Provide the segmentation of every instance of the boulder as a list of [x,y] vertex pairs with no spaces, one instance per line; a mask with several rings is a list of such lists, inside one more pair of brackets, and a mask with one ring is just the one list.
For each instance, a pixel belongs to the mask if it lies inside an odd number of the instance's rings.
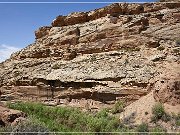
[[88,21],[87,18],[87,13],[81,12],[75,12],[69,15],[64,19],[65,25],[72,25],[86,22]]
[[157,18],[150,18],[149,20],[149,24],[152,25],[156,25],[160,23],[163,23]]
[[147,47],[151,48],[155,48],[159,46],[160,46],[159,41],[160,40],[156,40],[151,38],[151,40],[150,38],[146,45]]
[[98,10],[88,12],[88,20],[93,20],[103,17],[107,16],[109,14],[113,16],[117,16],[117,15],[122,13],[122,6],[116,3],[115,3],[111,5],[103,8],[97,9]]
[[126,14],[132,15],[137,14],[143,13],[144,11],[144,9],[143,5],[139,4],[128,4],[127,6],[123,6],[125,7],[124,12]]
[[119,15],[130,14],[130,15],[142,13],[144,12],[144,8],[143,5],[139,4],[128,4],[120,3],[122,4],[115,3],[113,4],[112,4],[103,8],[96,9],[95,11],[83,12],[75,12],[70,14],[66,16],[61,16],[63,15],[58,16],[55,20],[54,19],[51,25],[53,26],[51,27],[60,27],[65,26],[78,24],[83,23],[90,21],[95,20],[99,18],[107,16],[108,14],[114,17],[118,17]]
[[149,59],[154,62],[160,61],[166,58],[166,55],[162,54],[156,54],[158,55],[154,55],[151,57]]
[[60,27],[65,25],[64,18],[65,20],[65,16],[59,15],[61,16],[57,16],[56,19],[54,19],[52,23],[51,22],[52,27]]
[[15,119],[11,124],[11,126],[16,126],[20,123],[26,121],[27,119],[23,117],[19,117]]
[[36,39],[38,39],[47,35],[48,35],[51,28],[52,27],[46,26],[42,27],[41,27],[37,30],[35,32]]
[[0,106],[0,124],[3,126],[8,125],[12,123],[18,118],[22,117],[25,118],[26,116],[26,114],[20,111],[16,110],[10,109]]
[[53,21],[51,25],[54,27],[60,27],[64,26],[77,24],[86,22],[87,20],[87,13],[81,12],[76,12],[72,13],[67,16],[59,16]]

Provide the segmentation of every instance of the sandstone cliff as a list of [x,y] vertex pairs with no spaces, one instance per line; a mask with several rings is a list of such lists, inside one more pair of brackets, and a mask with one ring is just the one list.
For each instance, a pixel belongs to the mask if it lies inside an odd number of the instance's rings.
[[116,102],[116,100],[121,100],[125,101],[127,105],[154,90],[154,98],[158,101],[167,103],[172,105],[176,105],[180,103],[180,94],[179,90],[180,78],[179,62],[180,54],[180,3],[152,3],[138,4],[116,3],[106,7],[87,12],[83,12],[73,13],[66,16],[59,16],[52,22],[51,26],[44,26],[35,31],[36,38],[35,42],[18,52],[12,54],[11,58],[0,64],[0,86],[3,93],[2,100],[40,100],[47,103],[47,99],[51,98],[52,105],[67,105],[80,107],[97,109],[110,106]]
[[159,0],[159,2],[180,2],[180,0]]

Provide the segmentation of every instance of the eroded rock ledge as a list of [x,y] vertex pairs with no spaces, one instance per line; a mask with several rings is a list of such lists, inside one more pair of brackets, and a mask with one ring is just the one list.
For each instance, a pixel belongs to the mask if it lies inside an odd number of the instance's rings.
[[150,3],[142,4],[137,4],[117,3],[111,5],[103,8],[98,9],[94,11],[84,12],[78,12],[72,13],[66,16],[58,16],[52,23],[52,27],[58,27],[71,25],[88,22],[89,21],[95,20],[99,18],[107,16],[107,14],[112,15],[110,16],[128,15],[136,15],[142,13],[148,13],[153,12],[164,9],[169,8],[176,8],[180,7],[180,5],[177,1],[177,3],[163,3],[148,4]]

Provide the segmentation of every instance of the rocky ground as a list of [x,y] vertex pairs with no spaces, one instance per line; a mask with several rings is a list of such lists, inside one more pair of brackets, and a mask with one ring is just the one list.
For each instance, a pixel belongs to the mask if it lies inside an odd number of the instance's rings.
[[116,102],[121,101],[126,105],[124,112],[120,114],[120,119],[129,116],[133,111],[137,112],[137,117],[135,122],[139,123],[150,118],[149,116],[144,116],[144,112],[151,114],[151,107],[157,102],[165,103],[169,107],[171,112],[179,113],[180,97],[180,12],[180,3],[175,2],[173,3],[150,3],[140,4],[116,3],[103,8],[97,9],[93,11],[73,13],[66,16],[59,16],[52,22],[51,26],[44,26],[35,31],[36,38],[35,42],[23,49],[11,55],[11,58],[0,64],[0,72],[1,100],[5,102],[10,100],[15,101],[23,100],[24,101],[40,101],[45,104],[56,106],[72,106],[87,110],[97,111],[103,108],[112,108]]

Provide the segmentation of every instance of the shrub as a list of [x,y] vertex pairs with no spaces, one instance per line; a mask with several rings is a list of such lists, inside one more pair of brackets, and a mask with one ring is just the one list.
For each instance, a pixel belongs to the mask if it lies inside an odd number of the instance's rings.
[[144,123],[140,124],[137,128],[137,132],[149,132],[148,125],[147,123]]
[[172,117],[175,121],[176,126],[180,126],[180,112],[179,114],[175,115],[177,114],[173,114]]
[[113,114],[119,113],[123,111],[124,105],[125,104],[121,101],[118,101],[118,103],[117,101],[111,111]]
[[[48,135],[49,130],[45,127],[40,124],[41,123],[37,124],[39,123],[34,123],[33,121],[29,121],[24,123],[23,123],[17,126],[19,127],[16,128],[16,132],[44,132],[44,134],[45,135],[45,134]],[[21,135],[19,134],[14,134],[17,135]]]
[[[42,123],[38,123],[37,121],[30,119],[28,120],[20,123],[16,126],[11,126],[13,127],[7,126],[5,127],[0,129],[1,132],[10,132],[11,135],[30,135],[28,134],[37,135],[41,135],[39,134],[45,135],[49,135],[48,131],[49,133],[49,131]],[[33,132],[35,133],[32,133]]]
[[165,134],[165,130],[161,127],[157,126],[157,127],[151,129],[150,131],[153,132],[155,132],[151,134],[154,135],[161,135]]
[[165,115],[166,114],[164,108],[164,106],[160,103],[158,103],[154,105],[152,109],[152,115],[153,113],[152,121],[157,121],[163,117],[163,115]]
[[180,119],[176,120],[176,125],[179,126],[180,126]]
[[161,120],[164,120],[162,121],[167,122],[171,120],[171,116],[169,114],[165,113],[162,117]]
[[108,110],[106,109],[104,109],[102,110],[96,114],[96,117],[101,118],[109,116],[108,115]]
[[93,115],[87,112],[83,112],[78,109],[65,107],[50,107],[43,105],[39,103],[27,103],[29,102],[23,103],[19,102],[14,104],[9,104],[10,109],[11,108],[20,110],[26,113],[30,116],[38,120],[40,123],[44,123],[47,128],[51,131],[62,132],[91,132],[105,132],[120,131],[120,129],[118,129],[120,123],[119,120],[114,117],[108,115],[107,111],[103,110],[96,115]]

